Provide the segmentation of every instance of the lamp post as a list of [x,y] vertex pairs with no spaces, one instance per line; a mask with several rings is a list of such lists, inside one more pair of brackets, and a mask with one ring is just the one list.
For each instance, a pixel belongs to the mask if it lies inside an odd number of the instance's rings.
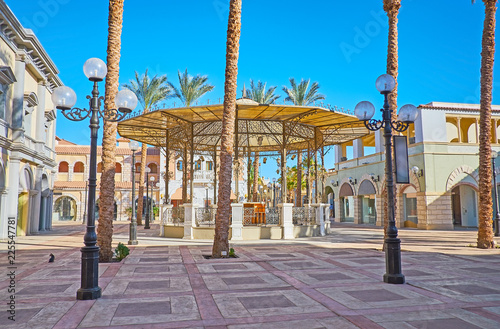
[[273,208],[276,208],[276,178],[273,178]]
[[154,185],[155,180],[154,176],[152,176],[148,179],[150,179],[151,191],[151,201],[149,205],[150,214],[149,219],[150,219],[150,223],[154,222],[154,218],[153,197],[153,190],[155,183]]
[[149,214],[150,207],[149,198],[149,174],[151,171],[152,170],[148,167],[145,168],[146,176],[146,203],[145,210],[146,208],[145,220],[145,224],[144,229],[150,229]]
[[137,236],[137,222],[135,208],[135,153],[139,148],[139,143],[136,141],[130,141],[129,146],[132,152],[132,216],[129,231],[129,238],[128,245],[138,245]]
[[498,153],[495,151],[491,151],[491,155],[493,162],[493,168],[492,172],[493,178],[493,185],[495,200],[496,209],[495,222],[495,227],[494,236],[500,236],[499,231],[500,217],[497,190],[495,166],[495,162],[497,157],[498,157]]
[[365,101],[358,103],[355,108],[355,114],[357,118],[363,121],[367,129],[374,131],[384,128],[385,148],[385,156],[386,164],[385,168],[387,196],[388,222],[387,237],[384,242],[385,246],[385,250],[386,272],[383,277],[384,282],[388,283],[401,284],[405,283],[405,278],[401,271],[401,258],[400,241],[395,223],[395,219],[392,159],[392,130],[399,132],[407,130],[409,124],[415,120],[418,114],[417,108],[412,105],[404,105],[399,112],[398,120],[392,122],[392,111],[389,106],[388,101],[388,96],[394,88],[396,83],[394,78],[391,75],[385,74],[377,78],[376,83],[376,87],[379,92],[384,95],[384,105],[381,110],[382,114],[382,120],[378,120],[372,119],[376,109],[372,103]]
[[61,86],[54,89],[51,97],[54,104],[57,109],[61,110],[63,115],[68,119],[72,121],[81,121],[90,117],[91,142],[89,179],[88,204],[87,215],[86,232],[84,236],[84,245],[81,249],[81,287],[77,292],[77,300],[87,300],[96,299],[101,297],[101,289],[98,285],[98,274],[99,248],[97,245],[97,236],[95,228],[95,208],[97,157],[97,137],[99,126],[99,118],[108,121],[116,122],[121,120],[137,106],[137,98],[134,93],[129,90],[122,90],[117,93],[115,99],[116,109],[109,109],[101,110],[100,108],[103,97],[99,97],[98,82],[102,81],[106,75],[107,71],[106,64],[101,60],[97,58],[91,58],[85,62],[83,69],[85,74],[89,80],[93,82],[92,96],[86,96],[89,101],[89,109],[72,108],[76,102],[76,94],[72,89],[66,86]]

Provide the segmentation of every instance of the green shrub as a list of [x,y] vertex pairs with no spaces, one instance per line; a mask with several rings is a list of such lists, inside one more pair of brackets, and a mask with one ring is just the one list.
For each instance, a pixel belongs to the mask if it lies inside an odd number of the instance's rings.
[[120,261],[126,257],[128,255],[129,255],[130,250],[127,246],[120,242],[115,250],[116,257],[118,261]]
[[229,253],[229,257],[235,257],[235,250],[232,248],[230,248]]

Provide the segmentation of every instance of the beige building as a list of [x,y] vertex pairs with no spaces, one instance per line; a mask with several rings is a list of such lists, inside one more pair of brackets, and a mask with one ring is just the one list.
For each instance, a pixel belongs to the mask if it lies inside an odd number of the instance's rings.
[[0,19],[2,23],[0,27],[0,240],[13,235],[24,235],[50,229],[52,220],[52,193],[55,170],[55,123],[56,113],[50,98],[53,89],[62,85],[58,70],[31,29],[24,28],[3,0],[0,0]]
[[[397,225],[425,229],[452,229],[457,226],[468,227],[478,227],[478,201],[479,105],[434,102],[419,106],[419,118],[407,131],[410,184],[398,184],[396,219]],[[353,142],[336,146],[336,155],[335,168],[329,174],[325,191],[334,207],[333,217],[337,221],[381,225],[383,216],[383,201],[385,157],[382,132],[378,131]],[[500,106],[493,105],[492,110],[492,148],[500,152]],[[500,164],[498,159],[495,172],[498,173]]]
[[[78,145],[60,138],[56,138],[56,148],[57,175],[54,185],[54,195],[53,218],[59,221],[83,221],[87,213],[88,193],[88,180],[90,160],[90,145]],[[127,208],[131,208],[132,184],[132,152],[129,147],[129,139],[119,138],[116,150],[115,200],[115,220],[128,220]],[[148,148],[147,165],[151,171],[149,176],[154,178],[154,182],[150,182],[149,194],[153,185],[153,200],[157,204],[160,199],[158,183],[160,177],[160,151],[156,148]],[[96,218],[98,218],[98,213],[100,178],[102,170],[101,157],[102,147],[98,146],[97,153],[98,157],[97,164]],[[139,181],[141,153],[139,149],[135,157],[135,180]],[[136,200],[138,193],[138,183],[136,189]]]

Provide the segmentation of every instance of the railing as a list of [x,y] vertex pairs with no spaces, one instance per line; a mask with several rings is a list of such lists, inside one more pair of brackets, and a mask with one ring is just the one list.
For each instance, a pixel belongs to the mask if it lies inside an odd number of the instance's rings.
[[197,226],[208,225],[209,227],[213,225],[215,225],[215,221],[216,209],[212,208],[208,208],[204,207],[206,208],[197,208],[195,214],[196,227]]
[[255,212],[253,207],[245,207],[247,208],[243,208],[243,224],[244,226],[249,225],[254,225],[253,220],[255,217]]
[[266,225],[280,225],[281,221],[281,213],[279,208],[275,207],[276,208],[266,208],[266,214],[265,212],[266,221]]
[[195,171],[194,172],[194,179],[197,180],[213,180],[214,176],[214,172],[213,171],[197,170]]
[[164,213],[164,217],[166,213],[167,215],[167,224],[174,225],[182,225],[184,222],[184,215],[185,215],[184,211],[185,211],[183,207],[174,207],[169,209],[167,209]]
[[294,225],[315,225],[316,223],[316,208],[310,207],[293,207],[292,210],[292,221]]

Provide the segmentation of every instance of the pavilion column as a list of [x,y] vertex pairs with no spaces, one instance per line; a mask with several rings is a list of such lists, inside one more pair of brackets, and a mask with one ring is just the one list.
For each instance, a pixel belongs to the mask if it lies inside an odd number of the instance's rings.
[[322,200],[319,202],[326,203],[327,201],[327,197],[325,193],[325,189],[326,171],[324,159],[325,154],[324,149],[324,147],[321,147],[321,164],[322,168],[321,183],[321,190]]
[[213,160],[213,169],[214,173],[213,184],[214,190],[213,188],[214,195],[214,199],[213,204],[216,205],[217,203],[217,145],[214,145]]
[[235,178],[235,188],[236,202],[239,203],[239,163],[238,142],[239,138],[238,134],[239,130],[238,123],[238,118],[236,118],[235,121],[235,139],[234,143],[235,163],[235,174],[234,172]]
[[314,175],[315,195],[315,203],[319,203],[318,192],[318,168],[317,163],[318,165],[318,159],[317,155],[318,151],[317,138],[317,128],[315,128],[314,135]]
[[302,207],[302,198],[301,191],[302,187],[301,183],[302,179],[302,150],[298,150],[297,157],[297,179],[296,198],[297,198],[296,202],[296,206],[298,207]]
[[194,142],[194,124],[191,124],[191,137],[190,148],[191,146],[190,155],[190,203],[194,205],[194,198],[193,200],[194,192]]
[[287,203],[287,189],[286,168],[286,157],[287,153],[286,148],[286,126],[284,122],[283,121],[282,128],[282,142],[281,163],[281,167],[282,165],[281,172],[281,187],[282,185],[281,194],[282,198],[281,203]]
[[[26,64],[27,58],[26,54],[17,54],[15,60],[15,64],[14,71],[15,77],[17,81],[13,86],[12,117],[11,121],[12,135],[12,139],[15,141],[21,141],[24,136],[23,120],[24,114],[24,100],[25,82]],[[17,188],[13,188],[17,192]]]
[[309,204],[311,203],[310,182],[310,167],[311,153],[310,144],[308,141],[307,160],[307,164],[306,183],[307,203]]
[[[169,160],[170,156],[169,147],[169,131],[167,128],[166,133],[165,141],[166,145],[165,154],[166,155],[165,178],[165,204],[168,204],[169,196]],[[135,184],[134,180],[132,183]]]
[[188,162],[187,149],[187,145],[184,145],[183,160],[183,173],[182,192],[182,197],[183,203],[187,203],[187,176]]
[[[251,162],[251,154],[249,146],[247,149],[247,198],[247,202],[253,201],[253,196],[252,198],[250,197],[251,193],[250,176],[252,163]],[[254,180],[255,182],[258,178],[255,175],[255,171],[254,173]]]

